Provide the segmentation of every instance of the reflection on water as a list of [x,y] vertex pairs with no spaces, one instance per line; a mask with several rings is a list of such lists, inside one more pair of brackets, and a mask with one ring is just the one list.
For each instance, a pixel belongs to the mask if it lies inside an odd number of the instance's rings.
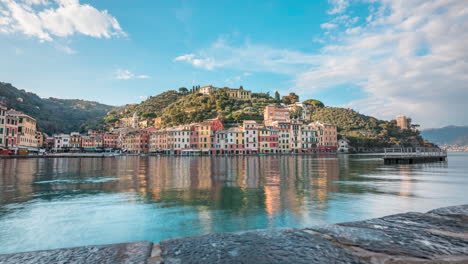
[[244,157],[125,157],[102,159],[48,159],[0,160],[0,253],[127,241],[148,240],[156,242],[174,237],[275,227],[304,227],[319,224],[356,220],[407,211],[423,211],[440,206],[468,203],[468,198],[463,192],[468,181],[464,173],[468,167],[466,154],[455,154],[450,156],[449,163],[439,163],[392,166],[384,165],[380,158],[369,156],[286,156]]

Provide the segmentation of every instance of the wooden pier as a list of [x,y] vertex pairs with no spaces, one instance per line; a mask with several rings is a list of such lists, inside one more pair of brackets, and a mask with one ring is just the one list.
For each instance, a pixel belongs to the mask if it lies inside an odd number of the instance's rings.
[[412,164],[419,163],[438,162],[447,160],[447,152],[441,149],[437,148],[424,148],[385,148],[384,162],[386,164]]

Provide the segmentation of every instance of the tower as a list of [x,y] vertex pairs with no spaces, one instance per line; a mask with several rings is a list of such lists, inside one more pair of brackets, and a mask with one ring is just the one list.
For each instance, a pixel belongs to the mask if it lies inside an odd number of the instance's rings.
[[139,118],[136,112],[133,114],[132,121],[132,128],[139,128]]

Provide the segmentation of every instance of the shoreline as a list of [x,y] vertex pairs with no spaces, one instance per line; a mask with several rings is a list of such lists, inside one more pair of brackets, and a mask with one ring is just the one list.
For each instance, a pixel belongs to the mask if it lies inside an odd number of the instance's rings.
[[71,263],[75,264],[94,263],[137,263],[148,264],[163,263],[167,264],[178,263],[342,263],[468,263],[468,205],[460,205],[440,208],[424,213],[411,212],[360,221],[318,226],[302,229],[281,228],[230,233],[209,234],[202,236],[177,238],[162,241],[156,244],[146,241],[124,243],[27,252],[0,255],[0,263],[10,264],[19,263],[25,264],[40,263]]
[[51,158],[107,158],[130,157],[224,157],[257,156],[315,156],[326,155],[351,154],[349,153],[340,153],[323,152],[319,153],[276,153],[254,154],[218,154],[196,155],[186,155],[164,154],[117,154],[119,155],[111,154],[85,154],[81,153],[71,154],[63,154],[41,155],[0,155],[0,159],[37,159],[42,158],[46,159]]

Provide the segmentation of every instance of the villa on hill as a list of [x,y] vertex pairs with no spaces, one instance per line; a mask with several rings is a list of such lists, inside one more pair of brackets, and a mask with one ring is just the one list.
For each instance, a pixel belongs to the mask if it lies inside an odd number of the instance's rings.
[[228,94],[230,98],[237,99],[251,99],[252,97],[252,92],[247,90],[244,90],[242,86],[241,85],[239,89],[226,87],[223,88],[215,87],[211,85],[207,85],[199,88],[198,92],[204,95],[210,95],[210,93],[218,92],[219,91],[223,90]]

